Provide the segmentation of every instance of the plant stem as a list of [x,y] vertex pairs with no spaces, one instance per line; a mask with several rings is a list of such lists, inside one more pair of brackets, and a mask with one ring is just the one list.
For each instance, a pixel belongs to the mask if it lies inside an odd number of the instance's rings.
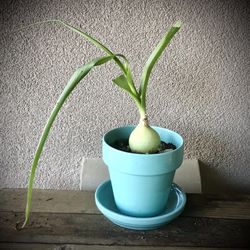
[[133,93],[129,93],[130,97],[131,96],[135,103],[139,111],[140,117],[143,118],[146,116],[145,110],[142,106],[141,103],[140,98],[139,98],[135,95]]

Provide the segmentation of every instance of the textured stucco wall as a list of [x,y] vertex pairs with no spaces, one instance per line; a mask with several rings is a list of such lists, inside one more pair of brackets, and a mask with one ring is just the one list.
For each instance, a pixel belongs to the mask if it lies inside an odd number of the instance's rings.
[[[118,0],[92,1],[77,0],[67,1],[35,0],[13,1],[8,0],[0,2],[0,118],[0,187],[25,187],[27,183],[27,176],[38,140],[49,113],[74,69],[95,57],[102,55],[100,51],[77,35],[62,27],[54,25],[42,25],[30,28],[25,31],[13,32],[14,30],[37,21],[52,19],[63,19],[97,37],[116,52],[123,53],[130,59],[135,76],[138,81],[143,65],[153,48],[170,24],[179,19],[185,24],[159,62],[151,78],[148,101],[148,112],[151,123],[173,129],[182,134],[186,141],[185,154],[186,158],[198,158],[206,164],[202,169],[202,175],[208,184],[205,191],[214,191],[218,188],[228,191],[250,192],[250,168],[249,101],[250,39],[249,35],[250,19],[250,11],[247,1],[223,1],[145,0],[123,1]],[[111,80],[119,71],[113,63],[95,70],[81,83],[67,102],[55,123],[43,153],[37,174],[36,187],[47,188],[78,189],[80,165],[83,156],[94,157],[101,157],[101,138],[104,132],[116,126],[136,123],[138,119],[136,108],[127,95],[112,85]]]

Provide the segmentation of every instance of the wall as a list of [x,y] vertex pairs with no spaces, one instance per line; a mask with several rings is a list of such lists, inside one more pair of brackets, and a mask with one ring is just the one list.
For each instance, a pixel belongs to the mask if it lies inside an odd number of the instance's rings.
[[[27,187],[27,177],[38,140],[49,114],[59,95],[73,71],[81,65],[103,53],[74,33],[59,25],[45,24],[31,27],[25,30],[15,31],[21,27],[41,20],[62,19],[93,35],[111,48],[116,52],[125,54],[130,60],[136,81],[139,82],[141,70],[150,53],[169,26],[179,19],[185,24],[157,65],[150,80],[148,103],[148,113],[151,123],[178,131],[185,139],[185,158],[199,158],[202,163],[202,175],[206,184],[205,192],[250,192],[249,178],[250,174],[249,96],[250,34],[250,10],[247,1],[220,1],[148,0],[122,1],[118,0],[92,1],[52,1],[48,0],[12,1],[1,1],[0,8],[1,25],[0,30],[0,139],[0,188]],[[44,150],[37,173],[36,187],[43,188],[77,189],[79,184],[79,174],[82,157],[101,157],[101,136],[112,127],[138,123],[137,109],[127,95],[112,85],[111,80],[119,74],[119,69],[111,63],[92,71],[73,93],[58,116]]]

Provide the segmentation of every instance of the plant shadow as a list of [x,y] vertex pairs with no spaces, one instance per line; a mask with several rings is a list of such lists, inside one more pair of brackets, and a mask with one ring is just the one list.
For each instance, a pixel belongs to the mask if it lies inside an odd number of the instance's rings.
[[216,136],[203,129],[198,131],[197,128],[194,134],[191,130],[187,130],[188,132],[188,141],[185,146],[186,156],[188,158],[198,158],[200,170],[202,189],[202,193],[221,193],[225,194],[240,193],[250,193],[250,187],[246,172],[247,172],[247,166],[242,165],[240,156],[242,155],[239,148],[230,147],[231,144],[225,140],[222,135],[220,136]]

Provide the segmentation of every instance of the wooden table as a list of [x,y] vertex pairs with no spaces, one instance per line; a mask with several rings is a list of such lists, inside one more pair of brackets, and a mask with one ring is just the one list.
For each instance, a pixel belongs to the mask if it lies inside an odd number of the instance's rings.
[[150,250],[197,249],[201,250],[208,249],[226,249],[230,248],[241,249],[250,249],[250,195],[232,197],[228,196],[193,194],[187,194],[188,200],[184,213],[181,216],[171,223],[157,230],[149,231],[136,231],[124,229],[113,224],[100,214],[94,204],[94,193],[83,191],[67,191],[35,190],[34,195],[32,213],[30,224],[24,229],[20,231],[15,231],[15,226],[16,222],[22,220],[24,215],[23,213],[25,202],[26,190],[20,189],[15,190],[11,189],[0,190],[0,249],[75,249],[98,250],[102,249],[107,250],[126,250],[130,249],[135,250]]

